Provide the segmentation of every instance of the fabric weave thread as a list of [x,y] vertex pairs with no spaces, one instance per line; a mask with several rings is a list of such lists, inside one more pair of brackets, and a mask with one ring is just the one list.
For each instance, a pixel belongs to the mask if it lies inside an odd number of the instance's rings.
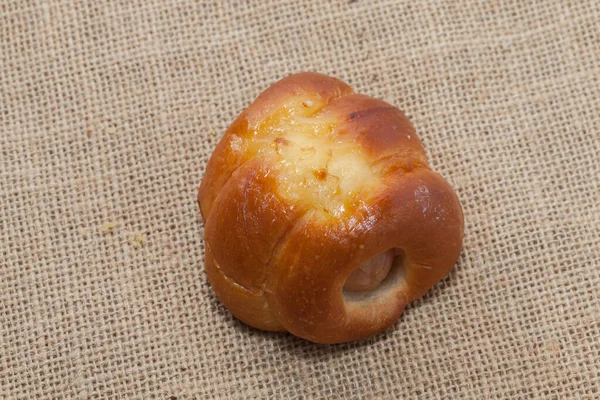
[[[600,15],[597,1],[542,1],[307,1],[213,2],[185,0],[108,1],[4,0],[0,8],[0,399],[203,399],[207,398],[342,399],[445,399],[600,398]],[[258,332],[236,321],[215,298],[203,273],[202,226],[194,196],[209,155],[228,124],[267,86],[286,75],[306,70],[328,73],[349,83],[356,91],[388,101],[409,114],[426,148],[433,168],[453,184],[464,206],[466,229],[463,253],[453,273],[407,310],[392,330],[363,343],[334,346],[315,345],[287,335]]]

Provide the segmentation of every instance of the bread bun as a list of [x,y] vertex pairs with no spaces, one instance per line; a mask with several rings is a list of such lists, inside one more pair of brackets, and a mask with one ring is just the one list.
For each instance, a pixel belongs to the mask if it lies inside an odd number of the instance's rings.
[[205,269],[216,295],[237,318],[258,329],[287,332],[318,343],[337,343],[362,339],[383,331],[396,321],[408,303],[420,297],[451,270],[460,253],[463,234],[463,214],[457,195],[442,177],[429,169],[425,152],[408,118],[398,109],[382,101],[358,94],[340,80],[315,73],[300,73],[281,80],[267,89],[234,121],[218,144],[209,162],[198,192],[198,199],[205,224]]

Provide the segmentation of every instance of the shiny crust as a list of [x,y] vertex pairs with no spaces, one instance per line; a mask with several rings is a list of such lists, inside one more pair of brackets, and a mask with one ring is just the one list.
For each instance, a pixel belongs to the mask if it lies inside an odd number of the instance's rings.
[[[458,198],[447,182],[428,167],[425,152],[409,120],[401,111],[385,102],[354,93],[350,87],[337,79],[314,73],[302,73],[287,77],[268,88],[231,125],[213,153],[198,191],[198,200],[205,224],[206,272],[216,294],[232,313],[247,324],[263,330],[287,331],[316,343],[337,343],[362,339],[383,331],[396,321],[408,303],[417,299],[449,273],[459,256],[463,234],[463,214]],[[248,156],[243,149],[256,131],[290,99],[304,96],[319,101],[322,106],[318,112],[334,120],[338,136],[359,145],[364,155],[381,176],[380,184],[358,208],[339,218],[327,218],[313,209],[292,204],[277,191],[273,165],[266,160]],[[346,295],[343,290],[344,283],[353,270],[369,259],[389,249],[399,249],[401,265],[395,279],[370,295],[357,298]]]

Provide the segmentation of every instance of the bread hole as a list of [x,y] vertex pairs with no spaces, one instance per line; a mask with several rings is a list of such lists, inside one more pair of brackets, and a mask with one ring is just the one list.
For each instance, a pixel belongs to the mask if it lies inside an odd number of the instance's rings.
[[385,296],[390,291],[397,287],[401,284],[404,278],[404,251],[394,248],[380,254],[372,258],[364,263],[349,275],[343,288],[343,295],[346,301],[359,302],[370,300]]

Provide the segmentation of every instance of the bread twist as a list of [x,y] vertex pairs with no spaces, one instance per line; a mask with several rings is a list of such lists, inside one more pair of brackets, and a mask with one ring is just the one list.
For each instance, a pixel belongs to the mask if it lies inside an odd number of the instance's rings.
[[398,109],[382,101],[358,94],[338,79],[314,73],[300,73],[286,78],[269,87],[234,121],[218,144],[209,162],[198,192],[198,199],[205,224],[205,269],[216,295],[235,316],[246,323],[259,329],[288,332],[318,343],[338,343],[366,338],[387,328],[396,321],[408,303],[420,297],[451,270],[460,253],[463,234],[463,214],[458,198],[447,182],[428,167],[426,154],[408,118]]

